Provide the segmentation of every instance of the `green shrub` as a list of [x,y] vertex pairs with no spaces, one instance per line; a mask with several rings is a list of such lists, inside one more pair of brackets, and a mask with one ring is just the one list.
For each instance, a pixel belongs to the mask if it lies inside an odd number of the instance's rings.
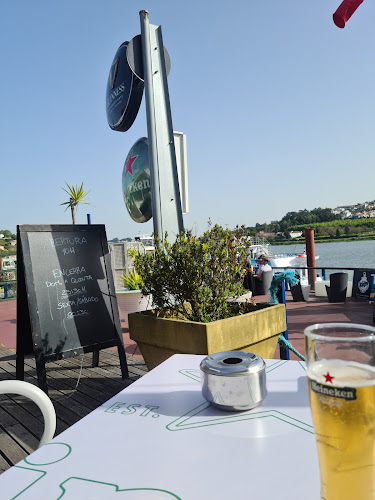
[[215,225],[200,238],[192,235],[190,231],[183,231],[172,244],[167,241],[167,235],[163,241],[155,236],[155,249],[154,253],[136,254],[135,259],[135,266],[143,282],[141,290],[144,295],[152,295],[153,305],[163,313],[191,321],[208,322],[230,317],[246,312],[250,309],[247,303],[228,302],[228,298],[236,298],[244,293],[242,282],[242,271],[248,258],[247,250],[250,244],[250,238],[245,232],[243,228],[237,228],[233,231]]

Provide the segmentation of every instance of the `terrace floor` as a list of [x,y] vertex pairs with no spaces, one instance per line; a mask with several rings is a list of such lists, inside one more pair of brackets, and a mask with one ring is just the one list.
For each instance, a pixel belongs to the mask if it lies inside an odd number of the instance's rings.
[[[116,348],[100,351],[99,367],[92,368],[92,353],[52,363],[46,365],[49,395],[55,407],[57,416],[57,435],[99,406],[148,371],[135,343],[129,339],[127,327],[120,313],[122,330],[129,369],[129,378],[123,381],[122,377]],[[0,473],[21,460],[36,448],[43,429],[43,418],[35,404],[20,396],[0,396]],[[286,304],[289,341],[300,353],[304,354],[304,346],[303,331],[306,326],[319,322],[350,322],[373,325],[373,304],[355,299],[349,299],[344,303],[329,304],[326,298],[316,297],[312,294],[307,302],[293,302],[290,293],[286,292]],[[16,340],[16,300],[0,301],[0,380],[15,378],[16,358],[15,354]],[[25,359],[25,381],[37,384],[34,358],[30,356]],[[268,296],[256,297],[257,302],[267,302]],[[295,354],[291,353],[289,359],[299,359]],[[279,348],[275,353],[275,358],[279,358]]]

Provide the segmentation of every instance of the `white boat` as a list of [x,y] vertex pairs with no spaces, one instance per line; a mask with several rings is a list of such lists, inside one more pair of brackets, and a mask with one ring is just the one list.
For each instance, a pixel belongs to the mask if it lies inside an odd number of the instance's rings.
[[[301,267],[301,268],[307,267],[307,257],[306,253],[285,253],[275,254],[272,252],[272,248],[269,242],[264,238],[255,238],[252,242],[252,244],[249,249],[249,255],[255,265],[258,257],[263,254],[269,256],[269,263],[276,272],[279,272],[288,267]],[[307,279],[307,269],[301,269],[299,273],[301,280]],[[315,260],[319,260],[319,256],[315,256]]]
[[151,252],[155,250],[153,237],[149,234],[144,234],[146,235],[139,235],[135,236],[134,240],[137,242],[143,243],[142,244],[146,252]]

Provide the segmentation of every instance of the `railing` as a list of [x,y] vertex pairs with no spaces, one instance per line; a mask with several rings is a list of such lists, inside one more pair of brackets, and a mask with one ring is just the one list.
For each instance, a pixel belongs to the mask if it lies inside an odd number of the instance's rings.
[[0,301],[16,298],[17,292],[16,269],[12,270],[0,270]]
[[[353,277],[354,271],[368,272],[373,271],[375,275],[375,267],[370,268],[364,267],[294,267],[278,267],[274,266],[272,270],[278,270],[291,269],[297,272],[302,270],[307,271],[321,271],[323,280],[328,279],[331,272],[344,271],[344,272],[349,271],[348,280],[350,281]],[[327,275],[326,271],[329,271]]]

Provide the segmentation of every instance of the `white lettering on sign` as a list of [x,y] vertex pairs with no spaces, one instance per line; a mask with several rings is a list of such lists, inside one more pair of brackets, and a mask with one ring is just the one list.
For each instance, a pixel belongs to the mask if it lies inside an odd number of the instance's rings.
[[50,243],[52,247],[61,246],[76,245],[80,245],[87,244],[87,240],[83,237],[70,237],[72,238],[64,237],[59,237],[57,238],[50,238]]
[[47,288],[52,287],[56,287],[58,285],[62,285],[61,281],[60,280],[53,282],[49,281],[45,281],[46,286]]
[[129,184],[128,189],[128,193],[131,193],[136,192],[140,190],[146,189],[150,189],[150,183],[149,179],[144,179],[143,181],[133,182]]
[[94,296],[89,296],[91,297],[84,297],[75,299],[77,300],[77,305],[84,304],[92,302],[98,302],[99,300],[99,298]]
[[82,310],[72,311],[68,312],[67,315],[67,319],[73,319],[74,317],[83,316],[89,315],[89,312],[87,310],[81,309]]
[[74,267],[76,268],[64,269],[56,269],[52,270],[52,275],[53,273],[54,278],[58,278],[62,276],[69,276],[75,274],[81,274],[86,272],[85,268],[83,267]]
[[57,310],[66,309],[64,308],[69,307],[76,304],[74,300],[70,300],[66,302],[59,302],[57,308]]
[[84,286],[80,288],[75,288],[68,290],[69,289],[64,289],[61,294],[61,298],[64,299],[65,299],[73,295],[77,295],[81,294],[86,293],[86,287]]
[[62,249],[63,255],[71,254],[75,254],[75,248],[73,247],[69,247],[71,248],[64,248]]
[[107,100],[107,106],[110,106],[115,99],[125,90],[125,84],[123,83],[121,83],[118,87],[114,89],[108,97]]
[[70,280],[72,284],[75,284],[83,282],[87,280],[91,280],[93,279],[91,275],[85,275],[85,276],[77,278],[72,277]]

